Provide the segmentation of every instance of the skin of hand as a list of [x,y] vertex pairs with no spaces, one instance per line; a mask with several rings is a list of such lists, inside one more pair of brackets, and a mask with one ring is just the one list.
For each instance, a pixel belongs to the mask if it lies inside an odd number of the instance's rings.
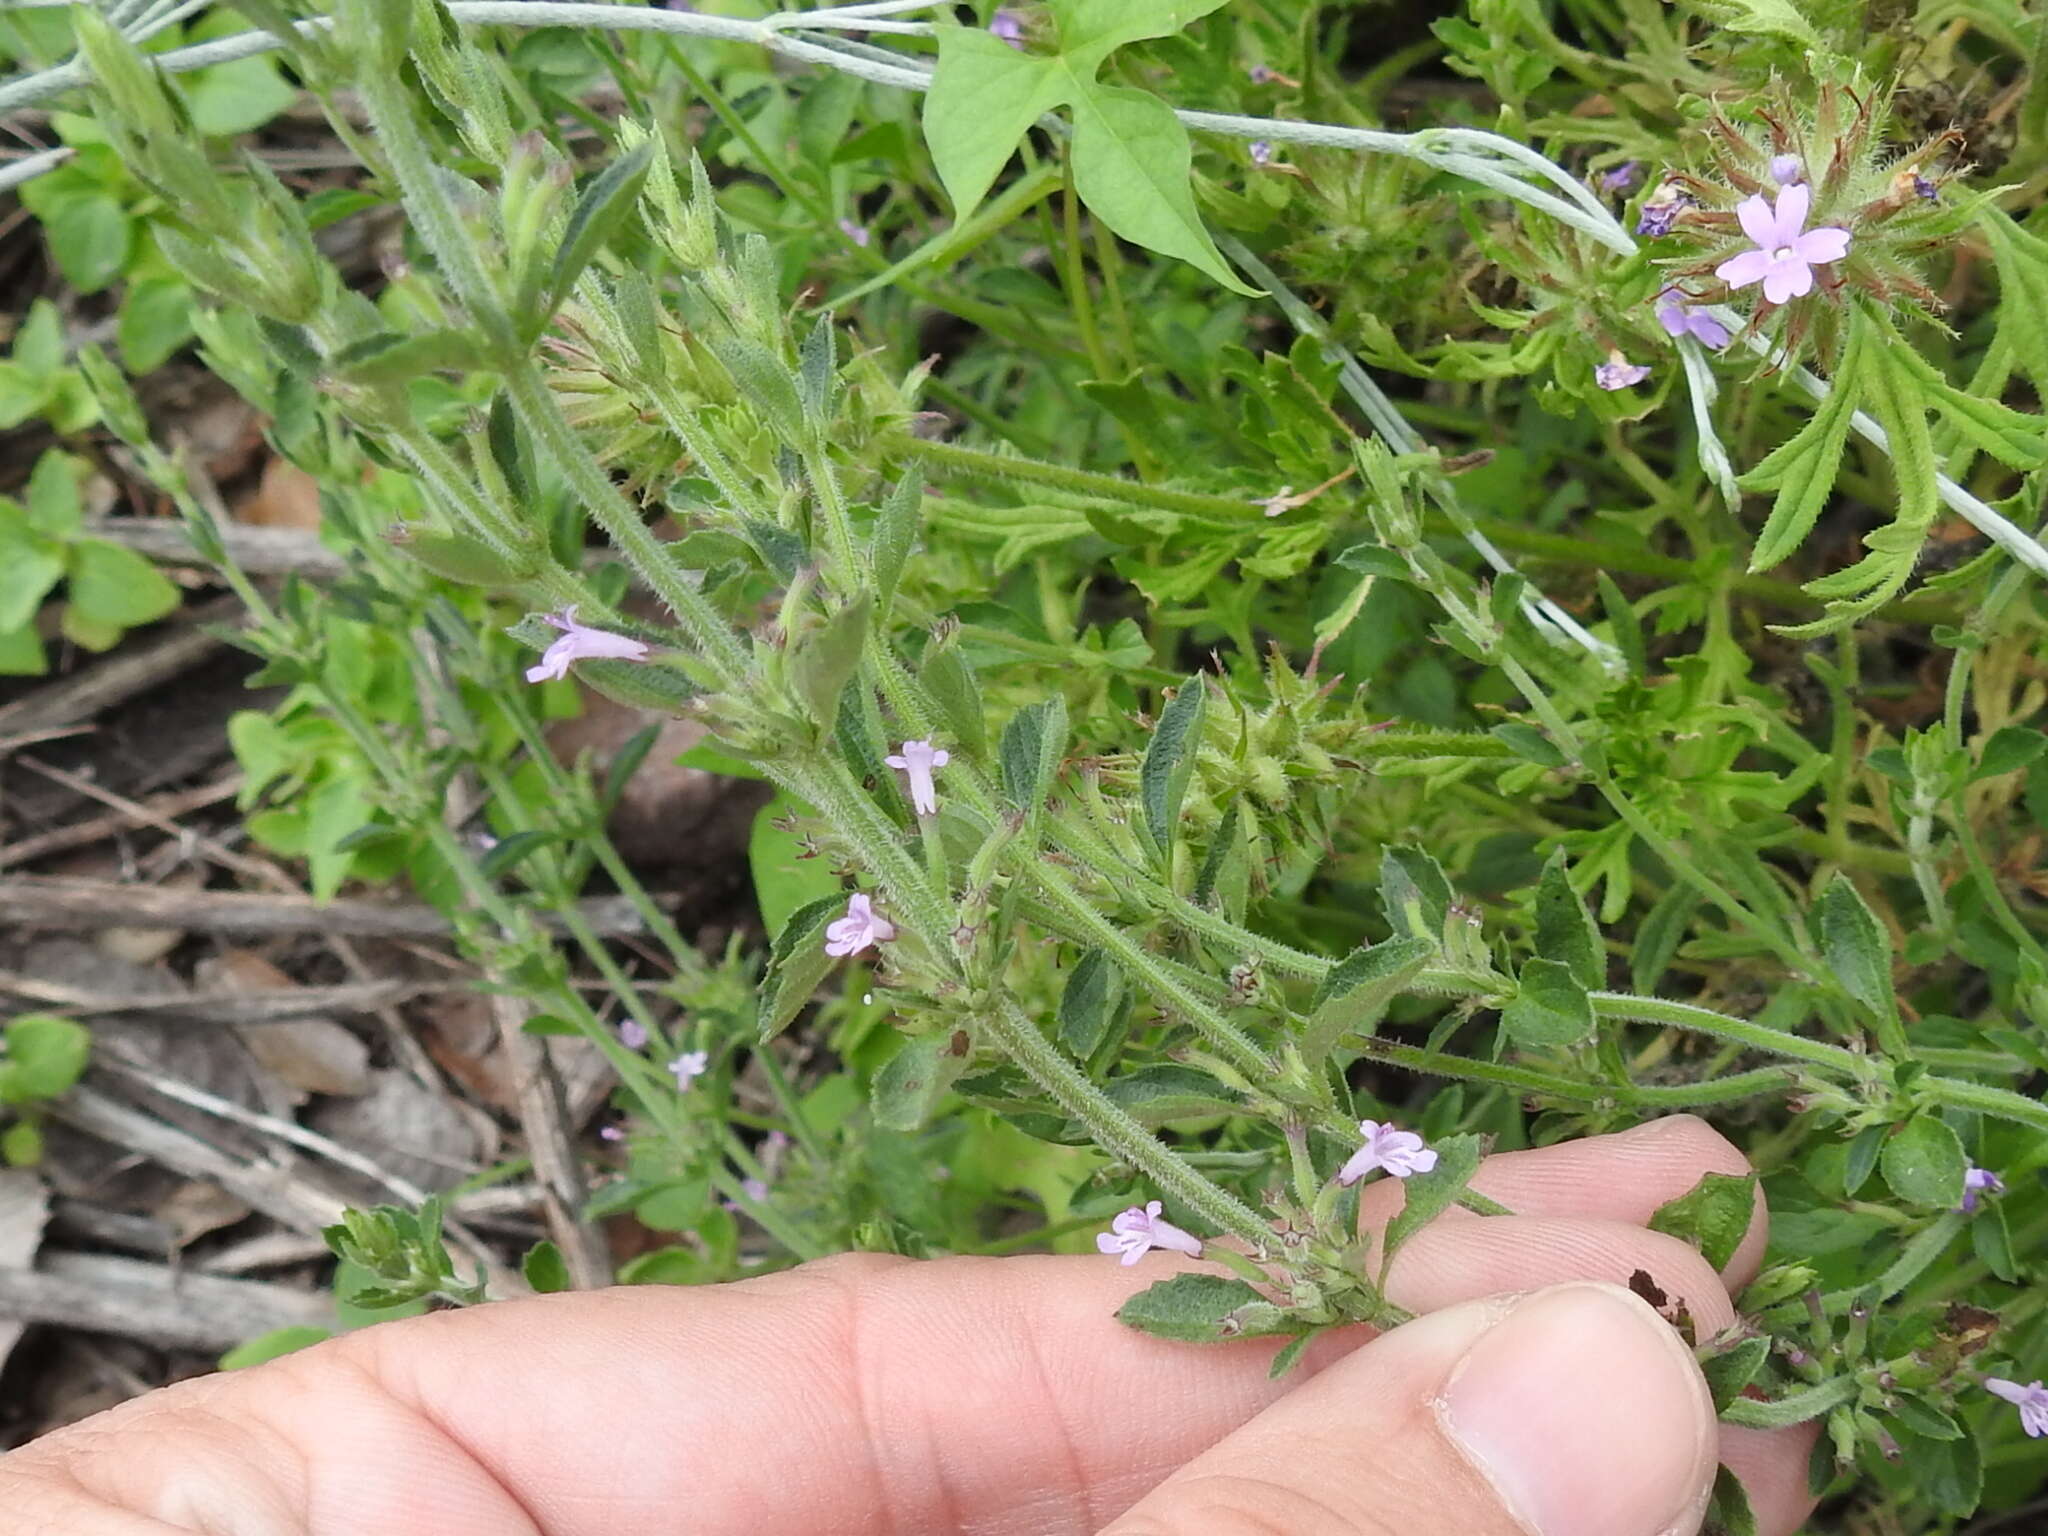
[[[1388,1288],[1417,1321],[1377,1338],[1361,1327],[1326,1336],[1282,1382],[1267,1379],[1275,1341],[1187,1346],[1134,1333],[1111,1316],[1126,1296],[1194,1261],[1156,1252],[1129,1269],[1099,1257],[910,1260],[853,1255],[723,1287],[627,1288],[508,1302],[378,1326],[261,1367],[160,1390],[0,1457],[0,1530],[11,1536],[770,1536],[786,1533],[1014,1536],[1687,1536],[1697,1530],[1717,1459],[1729,1463],[1748,1488],[1763,1536],[1788,1536],[1804,1519],[1810,1426],[1766,1434],[1718,1425],[1690,1351],[1624,1283],[1638,1269],[1692,1309],[1704,1338],[1725,1324],[1764,1247],[1763,1209],[1724,1274],[1645,1221],[1707,1172],[1746,1172],[1740,1153],[1702,1122],[1681,1115],[1616,1135],[1487,1159],[1474,1185],[1518,1214],[1484,1219],[1450,1210],[1397,1254]],[[1400,1205],[1399,1185],[1385,1180],[1364,1192],[1361,1221],[1381,1225]]]

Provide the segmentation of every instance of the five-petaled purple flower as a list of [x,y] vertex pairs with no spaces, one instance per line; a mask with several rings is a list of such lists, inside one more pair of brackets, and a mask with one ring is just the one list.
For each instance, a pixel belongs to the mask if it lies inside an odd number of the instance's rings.
[[1255,165],[1264,166],[1270,164],[1273,156],[1273,147],[1269,140],[1252,140],[1247,146],[1250,158]]
[[622,1021],[618,1027],[619,1042],[628,1049],[637,1051],[643,1049],[649,1043],[649,1032],[639,1021],[630,1018]]
[[1667,287],[1658,294],[1655,303],[1655,316],[1662,328],[1674,338],[1690,334],[1703,344],[1715,350],[1725,348],[1731,339],[1730,333],[1720,322],[1702,310],[1691,309],[1685,302],[1688,296],[1677,287]]
[[679,1091],[686,1091],[696,1079],[708,1070],[708,1052],[700,1050],[681,1053],[668,1064],[667,1068],[675,1077]]
[[1808,230],[1804,228],[1811,201],[1811,189],[1803,183],[1782,187],[1772,208],[1759,193],[1744,200],[1735,209],[1742,228],[1756,246],[1721,263],[1715,273],[1736,289],[1762,282],[1765,300],[1777,305],[1810,292],[1814,285],[1812,267],[1841,260],[1849,251],[1850,231],[1832,226]]
[[2030,1438],[2048,1437],[2048,1388],[2038,1379],[2027,1385],[1999,1378],[1986,1378],[1984,1384],[1987,1390],[2018,1407],[2023,1430]]
[[533,683],[566,677],[571,662],[588,658],[613,658],[642,663],[648,659],[650,647],[644,642],[611,632],[582,625],[575,620],[576,605],[571,605],[559,614],[542,615],[543,621],[564,633],[546,649],[540,662],[526,671],[526,680]]
[[1437,1164],[1438,1154],[1427,1146],[1418,1134],[1368,1119],[1359,1122],[1359,1129],[1364,1139],[1363,1145],[1341,1168],[1337,1176],[1338,1183],[1349,1186],[1377,1168],[1398,1179],[1431,1171]]
[[1671,233],[1678,215],[1685,209],[1694,205],[1694,200],[1680,189],[1667,185],[1642,206],[1635,232],[1639,235],[1658,239]]
[[1799,157],[1790,153],[1775,155],[1770,162],[1769,169],[1772,180],[1782,187],[1804,181],[1804,169]]
[[851,956],[870,946],[895,939],[897,931],[893,923],[873,910],[871,900],[864,892],[850,896],[846,915],[827,926],[825,952],[834,957]]
[[1024,47],[1022,22],[1018,16],[1007,8],[998,8],[987,25],[989,32],[1012,47],[1020,50]]
[[1618,352],[1610,352],[1609,359],[1595,368],[1593,376],[1598,387],[1606,391],[1616,391],[1627,388],[1647,378],[1651,371],[1650,366],[1630,363]]
[[938,807],[932,770],[948,765],[951,756],[944,748],[935,749],[928,740],[908,740],[902,743],[899,754],[888,755],[884,760],[887,766],[908,772],[913,809],[920,816],[934,815]]
[[1640,172],[1640,162],[1632,159],[1601,174],[1598,179],[1600,190],[1611,193],[1627,192],[1637,184]]
[[1110,1232],[1096,1235],[1098,1250],[1104,1254],[1121,1254],[1121,1263],[1126,1266],[1134,1265],[1149,1249],[1172,1250],[1200,1258],[1204,1247],[1200,1240],[1161,1217],[1162,1203],[1154,1199],[1143,1207],[1134,1206],[1126,1209],[1114,1218]]
[[1965,1214],[1974,1213],[1978,1207],[1981,1193],[2002,1194],[2006,1190],[2003,1181],[1996,1173],[1973,1164],[1967,1167],[1964,1179],[1964,1193],[1958,1211]]

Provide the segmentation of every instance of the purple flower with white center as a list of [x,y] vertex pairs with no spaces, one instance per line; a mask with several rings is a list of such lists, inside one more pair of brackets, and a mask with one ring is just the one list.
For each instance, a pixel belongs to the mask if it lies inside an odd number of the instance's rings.
[[1635,233],[1646,237],[1659,238],[1671,233],[1677,217],[1684,209],[1694,206],[1694,200],[1681,190],[1667,185],[1654,197],[1644,204],[1639,217]]
[[1802,182],[1805,178],[1803,165],[1798,156],[1791,154],[1778,154],[1770,160],[1769,171],[1772,180],[1782,187]]
[[1956,1209],[1961,1213],[1968,1214],[1976,1212],[1982,1194],[2001,1194],[2005,1192],[2005,1186],[2001,1178],[1994,1172],[1972,1164],[1967,1167],[1963,1182],[1964,1190],[1961,1204]]
[[708,1070],[708,1052],[700,1050],[680,1054],[667,1064],[667,1069],[675,1077],[679,1091],[687,1091],[695,1080]]
[[1594,379],[1598,387],[1606,391],[1618,391],[1632,386],[1647,378],[1651,371],[1650,366],[1630,363],[1618,352],[1611,352],[1608,361],[1597,366],[1594,371]]
[[1600,190],[1610,193],[1623,193],[1633,188],[1640,178],[1640,162],[1632,159],[1601,174],[1598,179]]
[[561,613],[541,616],[544,622],[564,632],[544,653],[540,662],[526,671],[525,676],[530,683],[566,678],[571,663],[579,659],[606,658],[643,662],[649,658],[650,647],[644,642],[611,632],[582,625],[575,620],[576,605],[571,605]]
[[2048,1437],[2048,1388],[2038,1379],[2024,1386],[2016,1382],[1999,1378],[1986,1378],[1984,1384],[1987,1390],[2018,1407],[2023,1430],[2031,1438]]
[[1675,339],[1689,334],[1711,349],[1720,350],[1729,344],[1731,337],[1725,326],[1706,312],[1689,308],[1685,301],[1688,296],[1676,287],[1667,287],[1657,295],[1655,315],[1662,328]]
[[1250,66],[1248,73],[1248,78],[1254,85],[1262,85],[1270,83],[1276,78],[1274,72],[1267,66],[1261,63]]
[[825,952],[834,957],[851,956],[870,946],[895,939],[897,931],[895,925],[873,910],[871,900],[866,894],[856,893],[850,897],[846,915],[827,926]]
[[1135,1265],[1146,1252],[1154,1249],[1175,1251],[1199,1258],[1204,1250],[1201,1241],[1161,1217],[1162,1203],[1155,1199],[1143,1207],[1133,1206],[1114,1217],[1110,1232],[1098,1234],[1096,1240],[1099,1251],[1105,1255],[1120,1254],[1123,1266]]
[[621,1044],[628,1049],[637,1051],[645,1048],[649,1041],[649,1033],[639,1021],[630,1018],[622,1021],[618,1027],[618,1037]]
[[947,765],[951,758],[945,749],[935,749],[928,740],[907,740],[901,744],[900,753],[886,756],[884,760],[888,766],[905,771],[908,775],[913,806],[917,816],[935,815],[937,807],[933,770]]
[[998,8],[988,24],[988,32],[1021,52],[1024,46],[1022,21],[1016,14],[1006,8]]
[[1365,1119],[1359,1122],[1359,1129],[1364,1139],[1362,1147],[1342,1166],[1337,1176],[1338,1183],[1346,1186],[1355,1183],[1375,1169],[1401,1179],[1430,1171],[1437,1165],[1438,1153],[1428,1147],[1417,1133],[1397,1129],[1391,1124]]
[[1273,157],[1273,146],[1268,140],[1253,140],[1248,145],[1248,152],[1254,165],[1264,166],[1270,164]]
[[873,232],[849,218],[841,218],[838,222],[838,228],[846,237],[859,247],[866,248],[870,243]]
[[1741,226],[1756,246],[1721,263],[1714,272],[1736,289],[1762,282],[1765,300],[1776,305],[1809,293],[1814,286],[1813,267],[1841,260],[1847,253],[1851,238],[1848,230],[1832,226],[1808,230],[1804,228],[1811,201],[1811,189],[1802,183],[1781,188],[1774,208],[1759,194],[1746,199],[1735,209]]

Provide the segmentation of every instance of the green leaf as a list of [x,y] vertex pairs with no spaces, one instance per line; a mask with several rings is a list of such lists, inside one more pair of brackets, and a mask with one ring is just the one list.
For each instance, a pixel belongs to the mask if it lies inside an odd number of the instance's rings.
[[1409,1239],[1464,1195],[1481,1162],[1482,1137],[1472,1134],[1447,1136],[1430,1144],[1438,1155],[1436,1165],[1427,1172],[1414,1174],[1402,1180],[1403,1207],[1386,1226],[1383,1242],[1383,1263],[1389,1261]]
[[1708,1385],[1717,1414],[1733,1402],[1754,1379],[1769,1355],[1771,1342],[1767,1336],[1755,1335],[1735,1342],[1726,1348],[1702,1355],[1699,1362]]
[[1325,1329],[1311,1329],[1294,1337],[1277,1352],[1269,1367],[1269,1380],[1279,1380],[1298,1364],[1305,1351]]
[[117,322],[116,340],[128,373],[140,376],[161,366],[193,336],[192,312],[197,302],[191,287],[175,277],[154,277],[128,283]]
[[1320,1063],[1348,1034],[1372,1035],[1391,1000],[1402,993],[1438,952],[1437,942],[1419,937],[1392,938],[1378,945],[1360,948],[1329,970],[1312,1000],[1300,1047],[1306,1061]]
[[943,26],[937,32],[938,64],[923,106],[923,127],[937,173],[954,205],[956,221],[965,221],[978,206],[1028,130],[1063,99],[1071,80],[1057,60],[1023,54],[983,29]]
[[122,274],[132,248],[132,224],[120,202],[101,193],[63,200],[46,220],[44,227],[51,254],[66,281],[82,293],[96,293]]
[[11,1020],[4,1031],[5,1055],[0,1057],[0,1102],[19,1104],[56,1098],[69,1090],[83,1074],[91,1053],[91,1036],[85,1028],[70,1019],[48,1014],[23,1014]]
[[1660,1206],[1647,1223],[1651,1230],[1675,1236],[1692,1244],[1717,1271],[1725,1269],[1747,1234],[1754,1218],[1756,1181],[1755,1176],[1706,1173],[1691,1191]]
[[1592,1034],[1596,1022],[1586,990],[1566,963],[1540,958],[1529,959],[1522,968],[1518,990],[1502,1011],[1501,1026],[1512,1041],[1523,1047],[1567,1046],[1578,1043]]
[[1109,53],[1132,42],[1171,35],[1227,4],[1229,0],[1053,0],[1062,56],[1077,74],[1090,78]]
[[41,540],[27,534],[11,535],[0,524],[0,635],[25,631],[37,615],[44,598],[64,574],[65,560]]
[[1898,554],[1908,541],[1913,551],[1939,511],[1937,484],[1938,470],[1923,397],[1913,365],[1919,359],[1909,343],[1887,323],[1878,322],[1881,331],[1863,369],[1865,405],[1885,429],[1899,501],[1895,522],[1864,535],[1864,543],[1871,551]]
[[266,1363],[325,1341],[333,1336],[330,1329],[300,1325],[280,1328],[251,1339],[222,1355],[216,1363],[220,1371],[234,1371]]
[[859,668],[872,612],[872,599],[865,593],[840,608],[822,627],[804,638],[789,660],[789,677],[798,697],[817,726],[830,731],[838,721],[841,694]]
[[265,124],[296,101],[298,91],[280,74],[275,57],[263,54],[216,64],[198,73],[185,89],[194,126],[205,136],[231,136],[249,132]]
[[2010,1285],[2019,1281],[2019,1267],[2014,1251],[2007,1221],[2000,1205],[1994,1201],[1980,1201],[1979,1209],[1973,1215],[1970,1225],[1973,1250],[1976,1256],[1994,1276]]
[[759,1038],[765,1042],[785,1029],[809,1002],[818,985],[835,961],[824,952],[826,926],[845,911],[845,899],[835,891],[797,908],[777,930],[760,988],[758,1011]]
[[1243,1106],[1238,1096],[1210,1075],[1190,1067],[1170,1063],[1155,1063],[1104,1084],[1105,1095],[1144,1126],[1155,1127],[1175,1121],[1237,1112]]
[[1913,1115],[1885,1145],[1879,1162],[1882,1175],[1894,1194],[1904,1201],[1927,1209],[1950,1210],[1960,1206],[1968,1161],[1958,1135],[1938,1117],[1926,1113]]
[[845,905],[840,883],[827,858],[805,855],[804,845],[795,833],[776,825],[810,813],[808,809],[780,794],[757,811],[749,837],[748,860],[757,901],[765,927],[779,933],[802,910],[827,899]]
[[1076,192],[1091,211],[1118,236],[1147,249],[1186,261],[1235,293],[1256,297],[1262,292],[1242,282],[1229,268],[1201,222],[1191,187],[1191,148],[1186,130],[1163,101],[1145,92],[1121,87],[1094,86],[1073,98],[1074,135],[1071,155]]
[[527,1282],[537,1294],[550,1294],[562,1292],[571,1288],[571,1280],[565,1259],[557,1245],[551,1240],[543,1239],[527,1252],[522,1263],[522,1273]]
[[1712,0],[1700,6],[1702,11],[1715,17],[1728,31],[1781,38],[1809,49],[1822,48],[1821,39],[1799,9],[1789,0]]
[[1200,744],[1208,685],[1199,674],[1183,684],[1164,708],[1146,749],[1140,771],[1140,790],[1146,827],[1162,858],[1169,859],[1184,794],[1193,772]]
[[1867,326],[1860,310],[1853,309],[1829,394],[1798,432],[1739,479],[1744,490],[1778,490],[1771,512],[1753,547],[1748,569],[1753,573],[1767,570],[1780,563],[1803,543],[1824,507],[1835,480],[1860,395]]
[[1536,900],[1536,950],[1540,957],[1563,962],[1585,988],[1600,989],[1606,982],[1606,957],[1599,930],[1583,901],[1570,884],[1563,852],[1560,848],[1546,864],[1539,882]]
[[1738,1476],[1725,1466],[1717,1467],[1709,1504],[1702,1529],[1702,1536],[1758,1536],[1759,1528],[1749,1502],[1746,1489]]
[[832,315],[827,311],[818,315],[800,348],[797,379],[798,393],[803,410],[814,431],[823,432],[830,426],[836,379],[836,333]]
[[1682,882],[1675,882],[1653,906],[1638,929],[1631,957],[1631,986],[1638,993],[1653,994],[1682,941],[1702,898],[1692,887]]
[[0,1131],[0,1165],[12,1168],[33,1167],[41,1161],[45,1148],[39,1122],[27,1118],[13,1121]]
[[880,619],[887,620],[898,583],[916,539],[922,514],[925,482],[922,463],[915,461],[903,467],[898,483],[879,509],[872,536],[871,565]]
[[1391,844],[1383,852],[1380,874],[1380,902],[1386,918],[1396,936],[1416,936],[1440,944],[1453,895],[1449,883],[1436,859],[1417,847]]
[[1971,783],[2026,768],[2048,749],[2048,735],[2028,727],[2008,725],[1994,732],[1981,749],[1977,765],[1971,775]]
[[2010,340],[2015,355],[2040,389],[2048,389],[2048,242],[2020,226],[1988,199],[1979,206],[1978,217],[1992,247],[2002,296],[1996,312],[1999,338]]
[[84,510],[79,480],[86,465],[71,455],[52,449],[40,455],[30,475],[25,497],[29,523],[36,529],[50,536],[68,539],[79,533],[83,525]]
[[1063,1046],[1084,1063],[1093,1055],[1118,1015],[1124,990],[1122,977],[1105,952],[1096,948],[1085,951],[1069,974],[1058,1008],[1059,1036]]
[[1641,624],[1632,605],[1618,585],[1604,569],[1596,572],[1596,581],[1604,609],[1613,632],[1615,645],[1621,652],[1628,666],[1630,676],[1639,679],[1647,676],[1648,664]]
[[956,644],[935,644],[928,648],[919,669],[919,681],[939,706],[946,727],[965,750],[977,757],[986,751],[987,743],[983,703],[974,669]]
[[1847,876],[1838,871],[1815,903],[1811,925],[1830,970],[1848,994],[1879,1017],[1890,1018],[1896,1016],[1896,1000],[1892,982],[1892,951],[1886,931]]
[[1065,699],[1057,693],[1040,702],[1017,711],[1006,726],[999,744],[998,753],[1005,792],[1012,803],[1035,817],[1052,787],[1067,745],[1068,727]]
[[1208,1274],[1180,1274],[1154,1284],[1129,1299],[1115,1314],[1125,1325],[1158,1337],[1191,1342],[1213,1342],[1231,1338],[1262,1336],[1294,1331],[1296,1325],[1276,1306],[1245,1281]]
[[541,325],[555,311],[599,250],[631,217],[653,155],[654,141],[649,138],[615,160],[585,188],[568,222],[544,292],[541,313],[525,316],[529,325]]
[[143,556],[120,545],[89,538],[75,543],[70,550],[67,594],[70,604],[94,623],[124,629],[150,622],[176,610],[180,601],[179,590]]
[[874,1081],[872,1103],[875,1122],[888,1129],[908,1133],[921,1129],[931,1118],[941,1099],[963,1072],[972,1053],[954,1050],[954,1030],[943,1029],[908,1039],[883,1066]]
[[535,828],[513,832],[498,840],[478,863],[478,871],[487,880],[497,880],[509,873],[528,857],[558,840],[558,834]]

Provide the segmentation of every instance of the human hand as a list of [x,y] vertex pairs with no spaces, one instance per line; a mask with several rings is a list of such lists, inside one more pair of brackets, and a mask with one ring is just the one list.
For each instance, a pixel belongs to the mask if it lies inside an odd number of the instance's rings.
[[[1288,1379],[1267,1380],[1273,1340],[1191,1347],[1133,1333],[1110,1316],[1125,1297],[1187,1262],[1155,1254],[1129,1270],[1095,1257],[906,1260],[854,1255],[720,1288],[631,1288],[539,1298],[382,1325],[256,1369],[155,1392],[0,1458],[0,1531],[7,1536],[703,1536],[875,1532],[1025,1536],[1105,1530],[1116,1536],[1510,1536],[1682,1536],[1696,1529],[1719,1454],[1747,1484],[1763,1536],[1785,1536],[1803,1519],[1809,1428],[1763,1433],[1716,1425],[1699,1371],[1672,1330],[1619,1286],[1644,1269],[1710,1333],[1733,1318],[1730,1294],[1753,1274],[1764,1242],[1761,1216],[1722,1276],[1688,1246],[1641,1224],[1709,1171],[1743,1172],[1741,1155],[1701,1121],[1673,1116],[1624,1134],[1487,1159],[1473,1185],[1518,1214],[1480,1219],[1453,1209],[1401,1249],[1389,1293],[1418,1320],[1375,1340],[1362,1328],[1325,1338]],[[1398,1207],[1397,1183],[1368,1187],[1361,1220],[1382,1224]]]

